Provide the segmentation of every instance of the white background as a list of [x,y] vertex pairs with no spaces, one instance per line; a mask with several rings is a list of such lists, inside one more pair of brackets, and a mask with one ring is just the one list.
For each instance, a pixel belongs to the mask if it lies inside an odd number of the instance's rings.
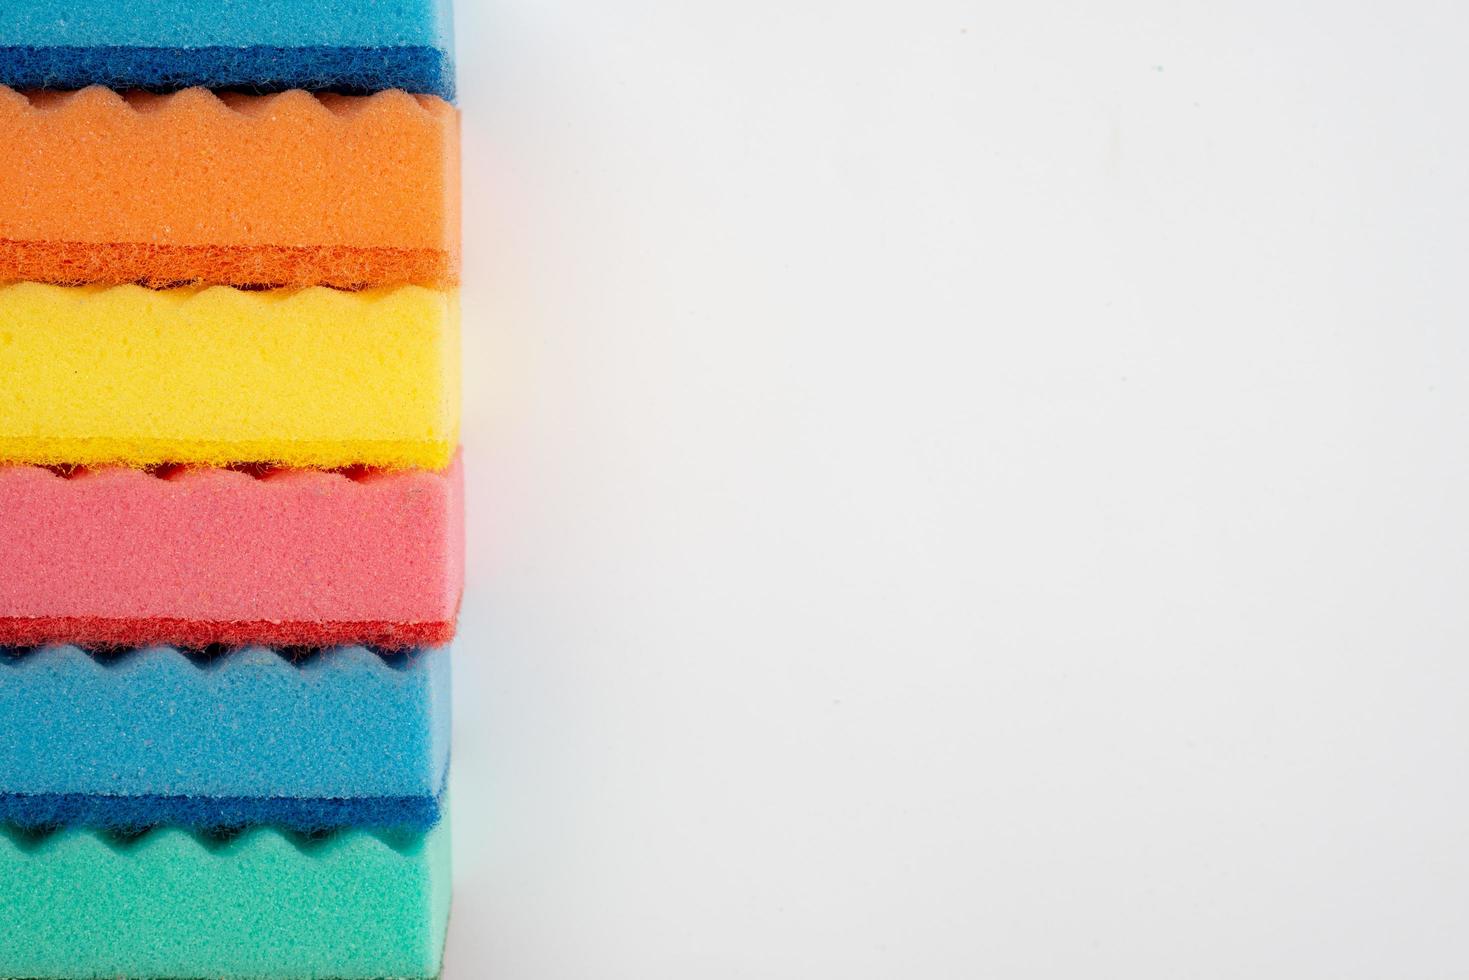
[[465,165],[465,437],[470,485],[470,576],[456,665],[454,812],[458,881],[446,972],[448,980],[735,978],[1461,978],[1469,974],[1469,297],[1469,7],[1461,2],[1291,2],[459,0]]

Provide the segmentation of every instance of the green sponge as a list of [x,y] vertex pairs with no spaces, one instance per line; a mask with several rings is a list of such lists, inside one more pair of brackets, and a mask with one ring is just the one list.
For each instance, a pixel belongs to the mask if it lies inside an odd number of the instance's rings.
[[449,836],[446,822],[426,834],[395,836],[352,830],[309,839],[262,827],[232,836],[208,836],[162,827],[132,838],[71,828],[40,835],[0,828],[0,865],[4,926],[0,930],[0,978],[344,978],[426,978],[438,975],[449,906]]

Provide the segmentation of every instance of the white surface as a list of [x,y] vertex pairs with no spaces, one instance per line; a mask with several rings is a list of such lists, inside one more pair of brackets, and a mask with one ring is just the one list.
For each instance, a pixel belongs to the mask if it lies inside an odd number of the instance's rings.
[[666,2],[662,0],[460,0],[466,179],[466,414],[473,558],[457,665],[455,823],[458,874],[448,980],[546,978],[1443,978],[1469,975],[1469,616],[1469,378],[1466,8],[1461,2]]

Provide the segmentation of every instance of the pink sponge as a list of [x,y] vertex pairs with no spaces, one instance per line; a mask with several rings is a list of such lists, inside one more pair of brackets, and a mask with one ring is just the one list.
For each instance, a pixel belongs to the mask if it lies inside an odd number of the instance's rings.
[[113,468],[63,474],[31,466],[0,467],[0,647],[60,642],[94,646],[249,644],[280,646],[374,645],[389,648],[443,644],[452,637],[463,578],[461,466],[457,458],[445,472],[405,471],[361,475],[286,469],[260,474],[218,469],[159,471]]

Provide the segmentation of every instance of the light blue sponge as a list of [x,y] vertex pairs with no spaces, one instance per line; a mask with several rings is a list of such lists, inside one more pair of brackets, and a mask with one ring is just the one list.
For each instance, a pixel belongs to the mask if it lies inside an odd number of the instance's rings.
[[437,822],[449,762],[450,660],[447,647],[386,656],[358,647],[322,651],[295,660],[261,647],[208,656],[155,647],[119,655],[90,654],[69,646],[0,654],[0,820],[27,826],[84,824],[111,828],[168,824],[203,827],[269,823],[304,830],[341,826],[394,826],[425,829]]
[[140,88],[168,90],[195,86],[279,91],[290,88],[358,92],[395,88],[453,98],[452,24],[449,0],[77,0],[8,0],[0,4],[0,82],[18,88],[79,88],[96,83],[117,89]]
[[450,0],[170,0],[28,0],[0,5],[0,44],[44,46],[156,46],[163,47],[332,45],[345,47],[422,46],[446,48],[450,42]]

